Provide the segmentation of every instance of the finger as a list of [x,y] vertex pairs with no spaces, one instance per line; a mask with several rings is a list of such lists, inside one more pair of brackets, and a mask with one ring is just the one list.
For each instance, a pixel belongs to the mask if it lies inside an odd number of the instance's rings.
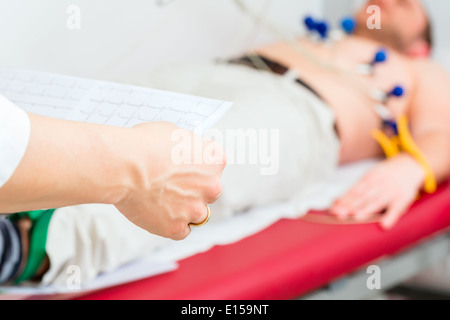
[[329,210],[330,214],[331,214],[335,216],[339,219],[344,220],[348,218],[349,218],[352,213],[352,207],[351,202],[347,201],[342,201],[338,200]]
[[366,192],[359,196],[354,199],[352,203],[352,210],[353,208],[355,214],[357,214],[365,208],[376,203],[383,201],[386,196],[379,186],[368,186]]
[[379,188],[375,188],[371,183],[365,180],[363,180],[360,182],[345,195],[334,204],[331,210],[332,214],[333,214],[343,219],[345,219],[355,214],[357,209],[363,207],[374,200],[379,196]]
[[183,232],[180,234],[180,238],[177,240],[183,240],[187,238],[190,234],[191,233],[191,229],[189,225],[186,225]]
[[210,217],[210,211],[208,206],[206,205],[202,205],[200,209],[197,211],[201,212],[200,214],[196,214],[196,216],[189,224],[189,226],[198,227],[199,227],[207,223]]
[[391,204],[387,211],[383,217],[380,222],[381,227],[386,230],[391,230],[394,226],[405,213],[407,210],[408,206],[408,202],[402,199],[399,199]]
[[353,201],[354,197],[349,193],[337,200],[336,201],[330,209],[331,214],[336,216],[341,219],[345,219],[351,214],[353,206]]
[[171,231],[166,237],[171,239],[177,241],[183,240],[187,238],[191,232],[191,229],[189,225],[185,223],[178,223],[177,225],[173,226]]
[[222,193],[222,186],[220,176],[219,178],[215,178],[211,179],[210,180],[209,184],[205,186],[205,193],[204,191],[205,202],[209,204],[213,203],[218,200]]
[[329,210],[329,214],[335,216],[340,219],[344,219],[348,216],[349,212],[348,208],[344,205],[339,202],[336,202]]
[[392,196],[387,192],[375,192],[373,196],[369,198],[363,203],[355,209],[355,213],[354,215],[356,220],[361,221],[367,220],[375,215],[380,213],[387,208],[390,202]]

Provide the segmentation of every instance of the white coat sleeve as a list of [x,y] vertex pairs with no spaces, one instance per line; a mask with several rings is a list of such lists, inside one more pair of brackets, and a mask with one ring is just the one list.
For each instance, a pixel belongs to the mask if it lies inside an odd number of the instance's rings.
[[12,102],[0,95],[0,188],[9,180],[15,171],[23,157],[27,148],[30,135],[30,121],[27,113],[12,103]]

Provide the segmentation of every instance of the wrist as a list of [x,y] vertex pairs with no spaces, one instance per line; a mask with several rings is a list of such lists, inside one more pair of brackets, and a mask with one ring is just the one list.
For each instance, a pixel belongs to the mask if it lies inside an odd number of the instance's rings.
[[131,139],[130,134],[131,129],[115,127],[108,127],[108,130],[100,130],[101,157],[105,160],[99,162],[99,166],[97,169],[102,173],[99,175],[103,181],[99,181],[98,190],[102,190],[100,196],[99,203],[110,204],[116,204],[126,198],[131,194],[133,186],[136,184],[135,180],[136,174],[139,170],[137,165],[132,157],[133,151],[128,148]]
[[426,176],[425,170],[424,169],[418,161],[412,156],[408,153],[402,153],[397,156],[398,159],[402,161],[402,164],[407,171],[411,182],[415,186],[416,186],[418,190],[420,190],[424,187]]

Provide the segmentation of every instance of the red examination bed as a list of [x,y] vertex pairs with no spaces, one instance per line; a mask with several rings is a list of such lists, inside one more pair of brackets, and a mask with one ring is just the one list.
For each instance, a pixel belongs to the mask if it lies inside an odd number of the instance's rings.
[[292,299],[298,298],[313,291],[346,274],[382,257],[392,255],[407,249],[436,234],[447,232],[450,226],[450,186],[446,184],[436,194],[424,196],[411,209],[394,229],[388,232],[382,231],[377,224],[351,225],[332,225],[318,224],[301,220],[281,220],[263,231],[234,244],[215,247],[208,252],[196,255],[180,261],[178,270],[172,272],[88,294],[80,299],[142,299],[165,300],[252,300]]

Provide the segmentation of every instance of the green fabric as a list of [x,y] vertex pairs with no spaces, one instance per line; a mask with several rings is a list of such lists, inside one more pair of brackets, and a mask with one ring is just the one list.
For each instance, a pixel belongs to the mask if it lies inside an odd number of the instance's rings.
[[30,279],[35,275],[45,258],[46,254],[45,250],[47,238],[48,229],[50,221],[55,209],[51,209],[47,210],[43,210],[17,213],[9,217],[11,221],[17,221],[27,216],[31,220],[32,224],[30,231],[29,251],[26,265],[22,273],[14,282],[17,284]]

